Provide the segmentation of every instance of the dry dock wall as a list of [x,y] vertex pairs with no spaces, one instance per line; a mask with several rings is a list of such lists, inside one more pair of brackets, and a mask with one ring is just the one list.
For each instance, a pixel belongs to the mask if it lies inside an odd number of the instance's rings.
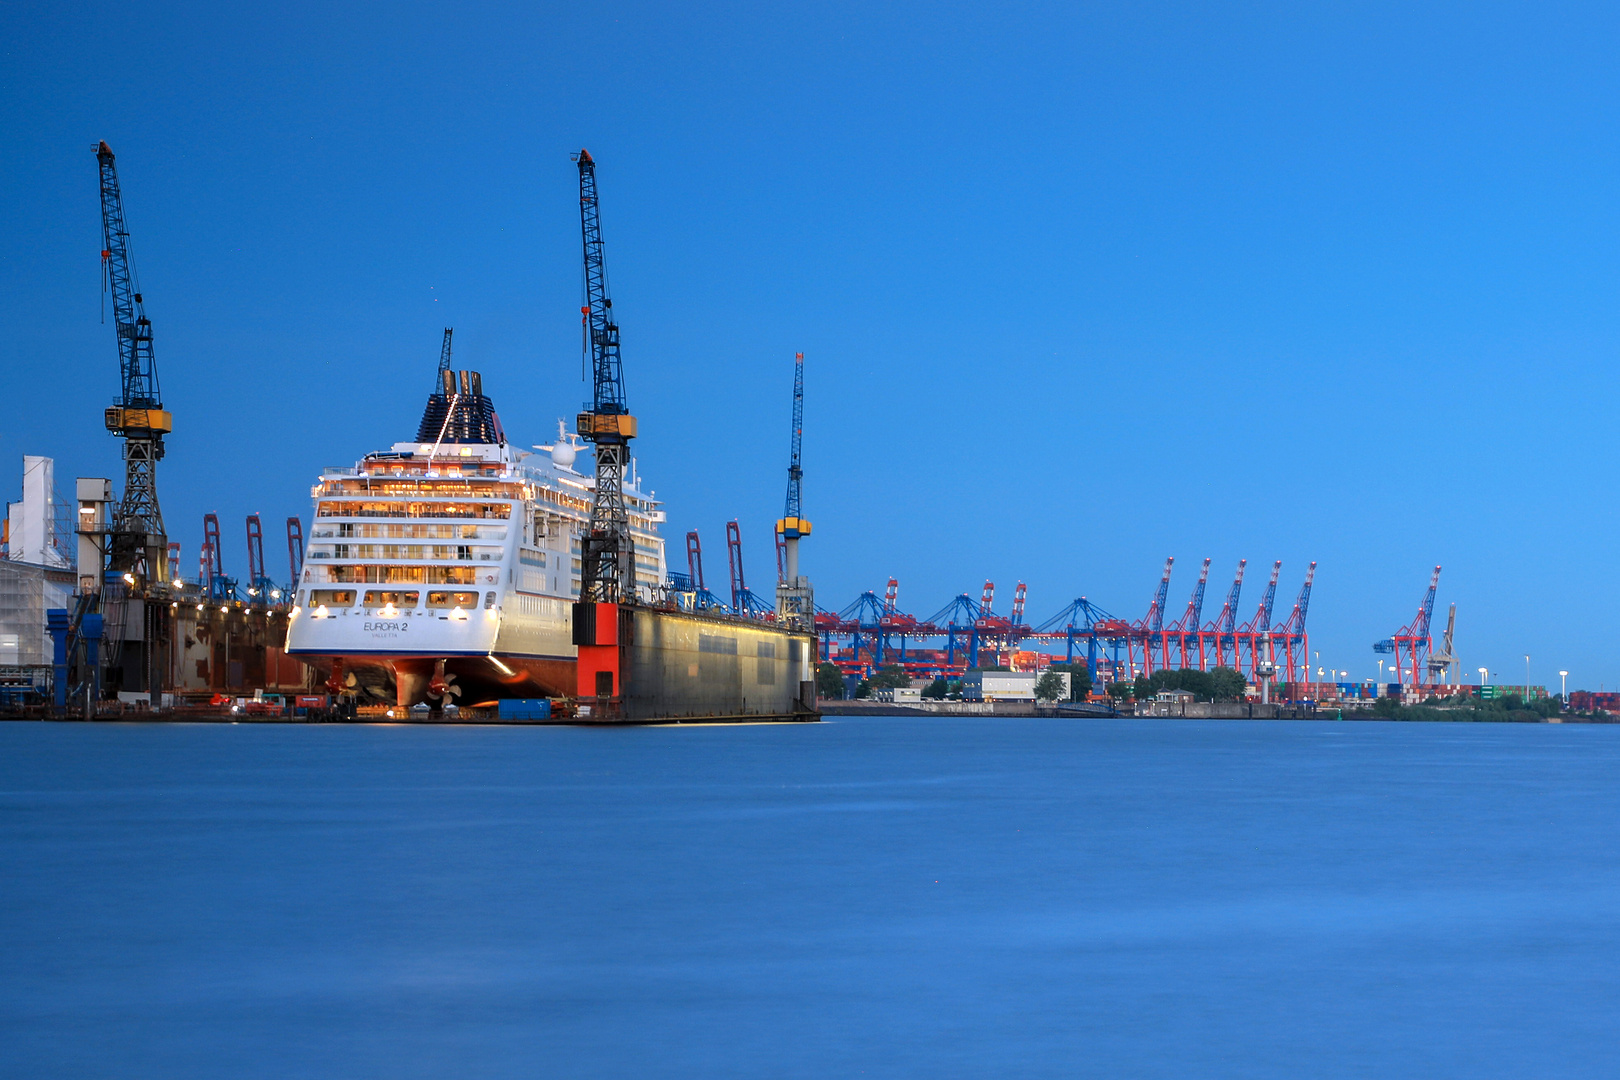
[[811,634],[790,632],[769,624],[658,609],[626,608],[621,611],[631,617],[631,631],[623,645],[624,696],[620,713],[624,720],[727,718],[815,719],[813,671],[814,642]]

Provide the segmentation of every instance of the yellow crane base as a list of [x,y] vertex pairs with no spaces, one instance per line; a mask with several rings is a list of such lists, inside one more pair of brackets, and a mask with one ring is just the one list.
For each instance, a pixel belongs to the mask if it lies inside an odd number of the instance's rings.
[[637,431],[636,419],[628,414],[603,414],[584,412],[577,415],[576,429],[579,436],[589,439],[604,437],[616,437],[620,439],[635,438]]
[[172,414],[168,411],[160,409],[136,409],[117,407],[110,407],[105,410],[105,424],[108,430],[117,433],[141,431],[163,434],[172,432]]

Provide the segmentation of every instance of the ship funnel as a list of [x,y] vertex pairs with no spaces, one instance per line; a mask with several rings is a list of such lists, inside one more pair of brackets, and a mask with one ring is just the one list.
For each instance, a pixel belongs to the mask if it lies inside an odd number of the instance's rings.
[[506,441],[492,402],[483,392],[480,373],[467,371],[453,372],[446,370],[442,379],[444,392],[430,395],[415,440],[423,444],[500,444]]

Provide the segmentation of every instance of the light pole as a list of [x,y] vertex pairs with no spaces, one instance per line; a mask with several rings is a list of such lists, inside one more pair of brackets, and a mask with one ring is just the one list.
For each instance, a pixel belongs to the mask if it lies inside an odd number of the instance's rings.
[[1381,658],[1377,661],[1379,669],[1379,682],[1383,683],[1383,673],[1384,661]]
[[1559,673],[1561,681],[1561,688],[1560,699],[1561,707],[1567,707],[1567,670],[1560,670]]
[[1529,654],[1525,654],[1526,669],[1526,681],[1524,687],[1523,701],[1528,702],[1530,697],[1530,660],[1531,658]]

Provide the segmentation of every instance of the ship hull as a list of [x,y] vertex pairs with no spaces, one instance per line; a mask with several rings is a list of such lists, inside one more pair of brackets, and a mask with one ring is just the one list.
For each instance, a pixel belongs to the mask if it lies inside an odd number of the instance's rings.
[[409,707],[425,703],[430,707],[486,705],[502,699],[570,696],[576,691],[577,660],[569,635],[566,603],[546,597],[545,614],[533,615],[492,610],[458,618],[404,612],[388,617],[343,612],[322,617],[299,615],[289,628],[288,653],[314,668],[335,693],[353,693],[375,703]]
[[366,653],[353,653],[330,656],[301,656],[336,693],[351,693],[374,703],[408,707],[424,703],[434,710],[453,703],[459,707],[490,705],[502,699],[521,699],[571,696],[575,690],[577,663],[573,657],[529,657],[492,655],[444,657]]

